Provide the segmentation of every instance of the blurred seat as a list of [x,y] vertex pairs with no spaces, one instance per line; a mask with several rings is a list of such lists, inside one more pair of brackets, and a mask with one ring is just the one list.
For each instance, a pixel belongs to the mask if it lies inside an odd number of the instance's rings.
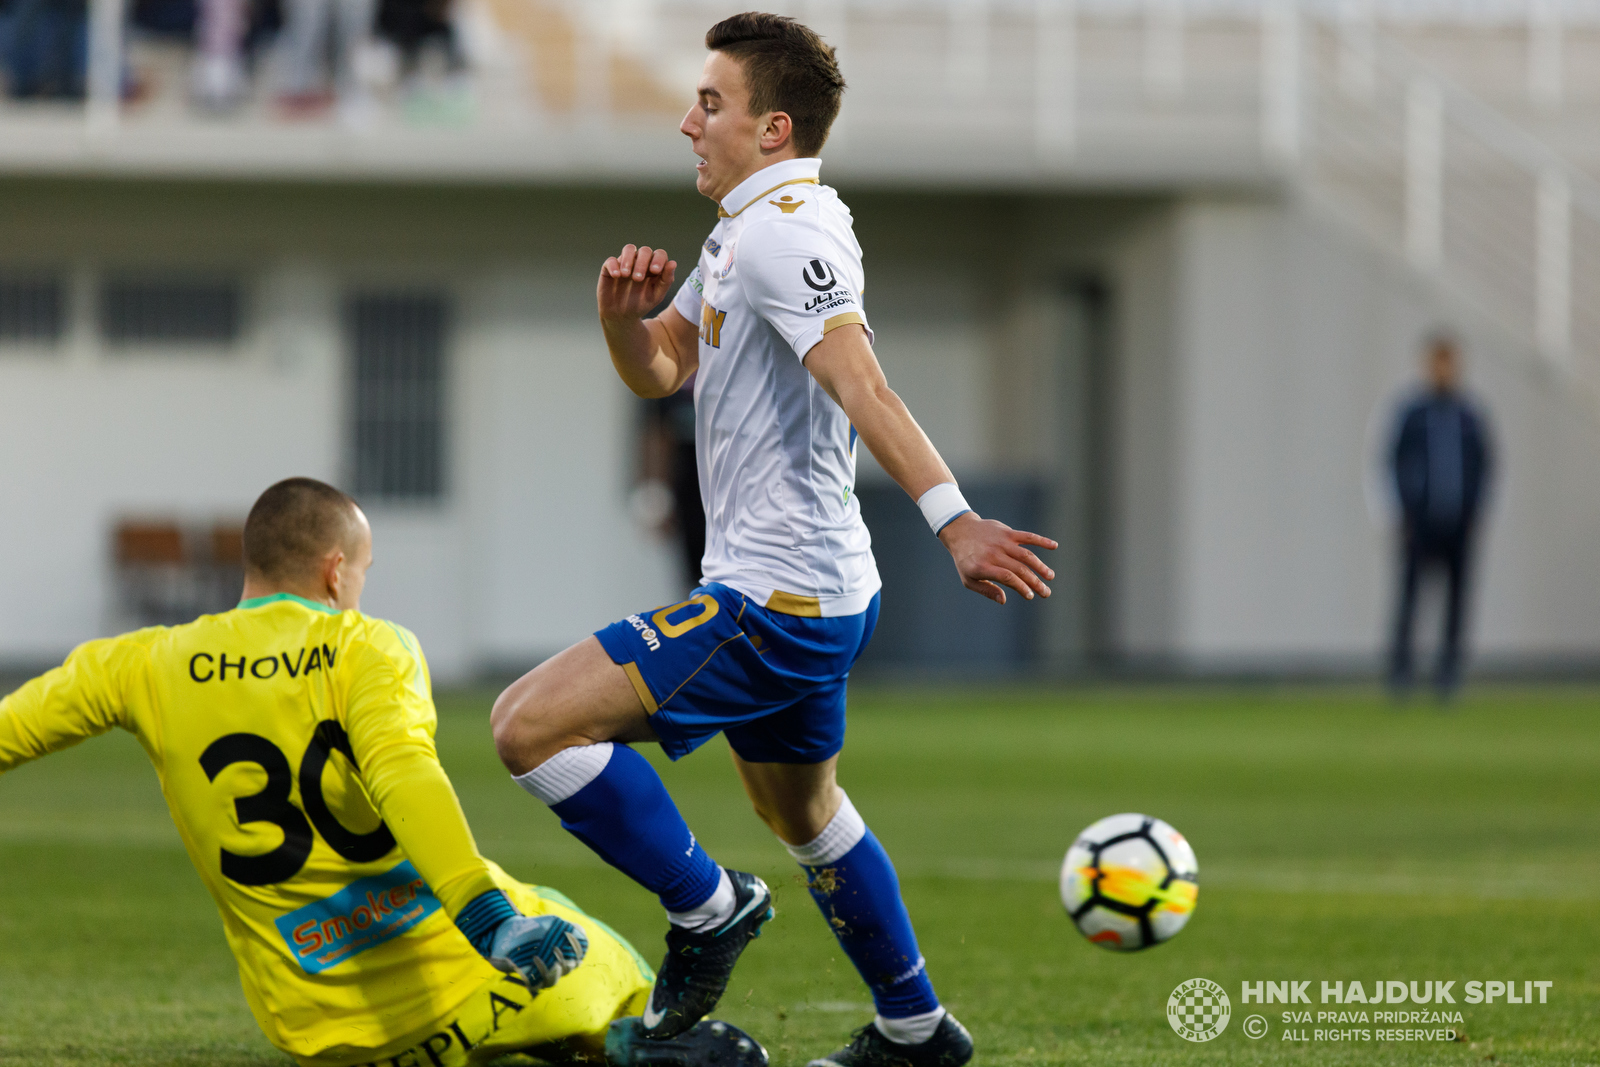
[[182,624],[204,614],[226,611],[237,603],[243,580],[243,530],[237,522],[219,522],[209,526],[187,526],[175,520],[127,519],[114,524],[112,539],[116,579],[115,628]]
[[[535,92],[543,107],[558,113],[575,111],[593,103],[579,100],[579,86],[584,80],[585,45],[581,29],[559,4],[540,0],[485,0],[495,24],[526,57]],[[622,113],[678,114],[693,100],[683,88],[666,86],[651,72],[651,63],[614,47],[601,46],[598,57],[605,65],[609,109]]]
[[243,567],[243,526],[234,524],[218,524],[210,530],[211,562],[216,565]]
[[116,558],[119,566],[182,564],[184,559],[182,530],[176,523],[125,521],[118,524],[115,531]]

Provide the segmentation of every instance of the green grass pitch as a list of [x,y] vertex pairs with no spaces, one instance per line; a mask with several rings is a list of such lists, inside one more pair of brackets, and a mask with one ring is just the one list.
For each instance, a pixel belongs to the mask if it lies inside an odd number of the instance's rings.
[[[1422,702],[1398,712],[1371,693],[1352,689],[908,690],[859,689],[840,779],[896,859],[936,986],[977,1038],[980,1064],[1600,1064],[1600,727],[1592,689],[1479,689],[1445,714]],[[283,1065],[248,1016],[215,911],[189,867],[141,751],[121,735],[92,742],[0,778],[0,1065],[108,1064]],[[783,852],[747,808],[720,740],[663,773],[694,829],[720,861],[758,872],[774,886],[779,916],[745,956],[718,1013],[754,1032],[782,1066],[828,1051],[871,1016],[869,1002]],[[488,742],[486,693],[442,696],[439,745],[485,853],[520,877],[561,888],[656,957],[664,922],[652,898],[594,859],[504,775]],[[1074,931],[1056,899],[1056,867],[1075,832],[1098,817],[1127,809],[1161,816],[1190,836],[1200,861],[1200,905],[1188,928],[1171,943],[1127,956],[1092,947]],[[1456,1005],[1464,1018],[1457,1043],[1287,1042],[1283,1007],[1239,1004],[1241,981],[1311,979],[1314,1000],[1322,980],[1455,980],[1458,1000],[1468,979],[1553,980],[1547,1005]],[[1181,1041],[1165,1022],[1166,997],[1178,983],[1199,976],[1219,981],[1234,1001],[1230,1028],[1208,1045]],[[1243,1017],[1258,1012],[1270,1022],[1265,1038],[1244,1036]]]

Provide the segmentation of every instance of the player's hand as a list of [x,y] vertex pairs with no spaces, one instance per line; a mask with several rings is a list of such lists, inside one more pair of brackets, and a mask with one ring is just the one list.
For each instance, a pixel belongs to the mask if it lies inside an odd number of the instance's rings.
[[578,967],[587,953],[588,937],[582,928],[555,915],[519,916],[507,920],[498,928],[489,952],[490,962],[501,967],[503,961],[516,969],[533,989],[544,989],[555,985],[558,980]]
[[1044,579],[1054,580],[1055,573],[1025,546],[1032,545],[1051,550],[1058,548],[1057,542],[1034,533],[1014,530],[999,521],[982,519],[973,512],[967,512],[946,525],[937,535],[951,554],[964,586],[1000,604],[1007,602],[1004,587],[1010,587],[1027,599],[1051,596],[1051,591]]
[[607,259],[602,266],[597,289],[597,301],[601,320],[641,318],[658,305],[669,293],[675,276],[676,262],[669,260],[665,250],[627,244],[618,255]]
[[548,988],[579,965],[588,951],[588,937],[582,928],[555,915],[525,916],[518,912],[502,890],[494,889],[478,895],[462,909],[455,920],[457,926],[476,950],[501,970],[518,972],[534,990]]

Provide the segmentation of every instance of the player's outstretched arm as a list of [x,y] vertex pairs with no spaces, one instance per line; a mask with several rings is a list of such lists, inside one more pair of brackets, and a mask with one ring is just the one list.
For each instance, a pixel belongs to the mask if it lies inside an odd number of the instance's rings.
[[[899,397],[889,387],[861,325],[849,324],[831,331],[805,355],[805,366],[851,419],[859,435],[883,468],[916,501],[935,486],[954,483],[954,476]],[[944,524],[937,535],[950,553],[965,587],[1003,605],[1007,586],[1026,598],[1051,595],[1045,580],[1056,576],[1027,546],[1055,549],[1057,542],[1030,532],[1014,530],[999,521],[986,520],[969,510]]]
[[629,244],[617,256],[609,257],[602,266],[597,287],[597,301],[601,325],[614,366],[625,384],[637,395],[648,398],[668,396],[679,389],[698,365],[697,327],[671,306],[654,319],[643,317],[667,296],[674,280],[676,265],[663,250]]
[[0,701],[0,774],[41,756],[58,751],[127,723],[121,697],[122,681],[142,656],[136,646],[117,637],[89,642],[76,649],[62,665],[32,680]]

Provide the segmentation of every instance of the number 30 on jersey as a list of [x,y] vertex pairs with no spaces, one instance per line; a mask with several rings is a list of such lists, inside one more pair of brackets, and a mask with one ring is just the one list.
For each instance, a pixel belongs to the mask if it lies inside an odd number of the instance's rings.
[[349,862],[358,863],[380,859],[396,846],[395,838],[381,820],[374,830],[359,834],[347,829],[329,808],[322,790],[322,772],[334,752],[340,752],[353,766],[357,766],[347,734],[340,724],[327,719],[318,725],[299,767],[298,777],[303,811],[289,799],[292,780],[288,759],[277,745],[261,735],[234,732],[215,741],[202,753],[199,761],[210,782],[234,763],[254,763],[266,773],[266,787],[254,794],[233,799],[238,823],[270,823],[283,831],[282,845],[262,855],[244,855],[220,848],[220,870],[225,877],[241,885],[270,885],[289,880],[302,870],[313,846],[312,824],[330,846]]

